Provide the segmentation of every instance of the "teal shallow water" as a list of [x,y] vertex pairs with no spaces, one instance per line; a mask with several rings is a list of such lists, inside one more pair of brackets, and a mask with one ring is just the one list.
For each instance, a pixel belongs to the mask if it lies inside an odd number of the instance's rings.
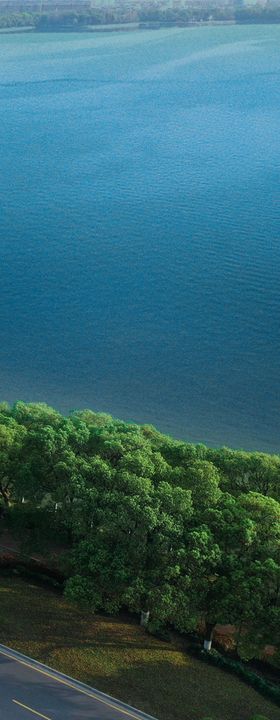
[[152,423],[175,436],[212,444],[280,451],[280,372],[279,221],[280,135],[279,130],[280,26],[169,29],[105,35],[35,35],[0,37],[0,117],[2,142],[0,184],[0,283],[1,291],[0,396],[7,399],[44,400],[65,411],[75,407],[93,407],[127,419]]

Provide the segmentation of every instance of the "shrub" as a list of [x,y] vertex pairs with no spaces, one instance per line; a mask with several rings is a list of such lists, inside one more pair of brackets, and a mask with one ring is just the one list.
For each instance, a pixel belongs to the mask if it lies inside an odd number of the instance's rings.
[[64,575],[60,571],[55,568],[49,568],[40,562],[30,560],[23,557],[16,557],[7,554],[0,556],[0,574],[9,575],[12,573],[28,578],[58,589],[63,589],[65,581]]
[[[269,698],[279,706],[280,706],[280,688],[274,685],[258,675],[239,662],[223,656],[217,650],[212,650],[209,652],[202,650],[196,646],[192,646],[191,650],[203,661],[221,668],[238,676],[243,681],[247,683],[256,689],[263,695]],[[251,720],[267,720],[260,716],[256,716]]]
[[170,634],[167,629],[161,622],[157,620],[154,620],[149,622],[147,628],[147,632],[158,639],[162,640],[166,642],[170,642]]

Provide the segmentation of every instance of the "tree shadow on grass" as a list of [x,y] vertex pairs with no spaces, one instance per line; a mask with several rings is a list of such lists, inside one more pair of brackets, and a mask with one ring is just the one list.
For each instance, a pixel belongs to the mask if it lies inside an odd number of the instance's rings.
[[259,693],[236,678],[212,667],[208,667],[193,658],[186,657],[181,659],[181,664],[175,664],[165,659],[157,661],[139,662],[130,667],[123,667],[113,672],[108,672],[107,676],[94,672],[94,660],[92,667],[86,674],[86,682],[92,686],[117,698],[161,720],[202,720],[208,716],[216,720],[250,720],[256,714],[262,715],[271,720],[279,720],[279,708],[268,700],[262,697]]
[[135,621],[120,617],[92,616],[77,609],[64,600],[21,581],[3,583],[1,597],[0,642],[14,648],[128,703],[162,720],[201,720],[207,716],[217,720],[250,720],[254,714],[266,716],[269,720],[279,720],[279,708],[237,678],[217,668],[205,664],[187,654],[184,642],[165,643],[145,634]]

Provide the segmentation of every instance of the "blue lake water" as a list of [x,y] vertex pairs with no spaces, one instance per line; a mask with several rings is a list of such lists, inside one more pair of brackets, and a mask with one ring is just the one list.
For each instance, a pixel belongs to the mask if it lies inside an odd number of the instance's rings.
[[218,445],[280,451],[280,195],[280,26],[147,30],[133,33],[0,36],[0,122],[1,132],[0,213],[0,395],[2,399],[44,400],[64,411],[87,406],[130,420],[151,423],[174,436]]

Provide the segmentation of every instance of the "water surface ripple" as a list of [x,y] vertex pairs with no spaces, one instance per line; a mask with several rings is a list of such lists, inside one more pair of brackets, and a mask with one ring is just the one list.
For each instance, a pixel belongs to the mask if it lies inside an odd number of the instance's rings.
[[119,34],[2,35],[0,39],[0,117],[2,141],[0,184],[0,243],[1,331],[0,357],[1,399],[45,400],[64,411],[77,407],[92,407],[131,420],[150,423],[175,436],[213,444],[280,452],[280,333],[279,196],[280,136],[279,132],[280,26],[167,29]]

